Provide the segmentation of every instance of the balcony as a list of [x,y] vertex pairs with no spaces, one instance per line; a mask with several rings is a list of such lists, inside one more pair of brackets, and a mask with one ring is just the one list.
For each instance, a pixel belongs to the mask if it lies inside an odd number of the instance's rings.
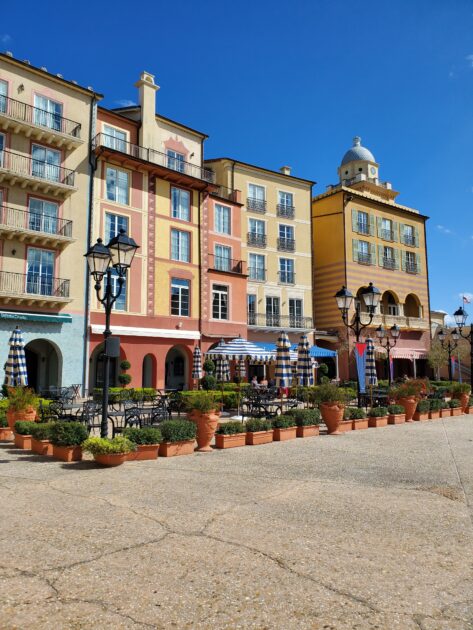
[[266,200],[262,200],[254,198],[248,197],[246,205],[248,210],[262,214],[266,213],[266,210],[267,204]]
[[69,169],[32,158],[31,156],[4,149],[0,154],[0,183],[5,180],[12,186],[18,184],[23,188],[29,187],[34,191],[40,190],[42,193],[47,194],[67,196],[76,190],[74,186],[75,172]]
[[70,289],[70,281],[68,280],[46,276],[42,276],[35,274],[24,274],[0,271],[0,299],[4,304],[8,303],[44,306],[48,305],[57,306],[67,303],[71,301],[69,297]]
[[[97,134],[92,143],[92,149],[97,152],[111,153],[128,157],[152,164],[162,170],[160,174],[163,179],[170,179],[174,181],[181,179],[184,183],[187,178],[197,179],[212,184],[215,182],[215,175],[213,171],[185,161],[177,159],[159,151],[133,144],[103,133]],[[126,164],[128,160],[124,159],[121,163]]]
[[[370,327],[376,327],[382,324],[387,329],[396,324],[398,326],[402,329],[421,330],[429,330],[429,321],[425,318],[413,317],[401,315],[377,314],[373,318]],[[363,324],[367,324],[369,320],[369,315],[365,312],[361,312],[361,320]]]
[[395,258],[387,257],[383,257],[382,262],[383,268],[393,270],[395,270],[397,267]]
[[381,229],[381,238],[384,240],[390,241],[394,241],[394,234],[393,230],[387,229]]
[[0,236],[9,240],[15,237],[22,242],[27,242],[33,244],[56,247],[66,245],[73,241],[72,234],[72,221],[18,209],[6,206],[0,206]]
[[358,221],[357,224],[357,232],[361,234],[368,235],[370,235],[370,228],[368,223],[360,221]]
[[59,147],[64,146],[68,149],[74,148],[84,143],[81,137],[81,124],[58,115],[5,96],[0,96],[0,124],[4,130],[12,129],[16,134],[20,131],[25,133],[26,137],[32,137],[37,140]]
[[253,267],[249,267],[248,269],[249,273],[249,280],[252,281],[261,282],[265,282],[266,280],[267,270],[265,269],[257,268]]
[[373,258],[371,254],[359,252],[357,256],[358,263],[368,265],[372,265],[373,263]]
[[420,270],[419,271],[419,266],[416,264],[418,263],[406,261],[405,265],[405,269],[407,273],[414,274],[418,274]]
[[295,272],[293,271],[278,271],[278,275],[279,281],[280,284],[293,285],[295,284]]
[[247,244],[250,246],[264,248],[267,244],[267,238],[265,234],[261,234],[254,232],[247,232]]
[[291,205],[279,204],[277,204],[277,215],[278,217],[282,217],[290,219],[294,219],[295,213],[295,207]]
[[209,254],[208,257],[209,261],[208,266],[209,271],[213,271],[221,273],[233,274],[246,276],[246,262],[241,260],[235,260],[228,258],[224,256],[218,256],[213,254]]
[[406,245],[409,246],[414,247],[418,247],[418,243],[417,240],[414,235],[407,235],[405,234],[401,236],[401,242]]
[[219,185],[216,189],[212,191],[213,195],[229,201],[236,203],[240,203],[241,195],[241,191],[225,187],[226,186]]
[[247,320],[248,326],[261,329],[273,328],[278,330],[283,329],[289,329],[301,331],[309,331],[313,329],[313,322],[312,317],[297,316],[291,315],[287,316],[283,315],[268,313],[250,313],[247,314]]
[[281,237],[277,239],[277,246],[278,250],[282,251],[293,252],[295,251],[295,239],[289,238]]

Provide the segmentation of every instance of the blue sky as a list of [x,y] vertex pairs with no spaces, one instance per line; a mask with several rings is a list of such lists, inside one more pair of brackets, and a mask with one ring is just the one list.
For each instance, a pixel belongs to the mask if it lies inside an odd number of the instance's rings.
[[238,1],[234,2],[212,0],[168,2],[144,0],[138,3],[48,1],[39,12],[37,2],[24,0],[4,8],[0,28],[0,49],[13,51],[14,55],[92,87],[106,96],[104,104],[111,107],[137,99],[134,84],[143,68],[153,73],[161,89],[158,95],[158,112],[208,133],[206,157],[228,155],[275,169],[290,163],[295,175],[317,180],[316,193],[337,180],[336,166],[355,135],[360,135],[380,164],[380,175],[400,191],[399,202],[418,209],[432,218],[428,221],[431,303],[433,309],[456,310],[462,293],[473,293],[473,171],[473,2],[469,0],[384,0],[368,3],[354,3],[347,0]]

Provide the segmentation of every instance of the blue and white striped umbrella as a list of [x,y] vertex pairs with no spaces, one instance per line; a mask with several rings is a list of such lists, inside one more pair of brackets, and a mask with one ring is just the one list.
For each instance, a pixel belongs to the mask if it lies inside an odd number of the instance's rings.
[[283,330],[278,339],[276,346],[276,360],[275,373],[276,385],[279,387],[290,387],[292,382],[292,375],[290,351],[291,344],[287,335]]
[[375,349],[373,341],[371,337],[367,337],[366,340],[367,347],[366,350],[366,368],[365,366],[366,383],[370,386],[376,386],[378,383],[376,368],[375,357]]
[[206,353],[209,357],[221,355],[230,360],[240,360],[249,358],[255,361],[271,361],[274,357],[272,352],[268,351],[254,343],[241,337],[238,337],[226,343],[222,341],[213,349]]
[[246,363],[245,359],[240,359],[236,364],[236,372],[237,374],[241,379],[246,377]]
[[215,359],[215,367],[216,365],[215,376],[218,382],[228,382],[230,379],[230,367],[227,358],[218,355]]
[[313,380],[312,359],[310,356],[310,344],[306,334],[302,334],[298,345],[297,366],[297,376],[299,385],[304,386],[308,386],[313,385]]
[[10,337],[9,344],[10,348],[8,358],[5,367],[5,384],[14,387],[28,385],[28,380],[25,353],[24,347],[25,346],[21,330],[17,326]]
[[193,353],[193,360],[192,379],[200,379],[203,377],[202,362],[202,354],[199,346],[196,346]]

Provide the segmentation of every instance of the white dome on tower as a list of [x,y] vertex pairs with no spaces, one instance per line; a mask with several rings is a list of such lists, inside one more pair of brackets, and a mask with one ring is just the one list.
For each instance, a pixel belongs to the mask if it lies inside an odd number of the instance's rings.
[[365,161],[377,163],[371,151],[365,147],[361,146],[361,138],[357,135],[353,140],[353,145],[345,154],[341,162],[341,166],[353,161]]

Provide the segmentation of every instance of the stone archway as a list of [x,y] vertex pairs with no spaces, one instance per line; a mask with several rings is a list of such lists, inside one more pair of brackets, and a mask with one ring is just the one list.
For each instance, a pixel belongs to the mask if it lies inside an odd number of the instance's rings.
[[185,349],[180,346],[174,346],[167,352],[165,363],[165,388],[168,389],[178,389],[176,390],[188,389],[189,367],[189,359]]
[[61,387],[62,363],[62,355],[57,345],[46,339],[35,339],[26,344],[25,349],[25,353],[28,377],[28,383],[30,387],[39,393],[52,387]]
[[156,360],[155,356],[151,354],[147,354],[143,359],[142,370],[142,387],[150,388],[154,388],[156,385]]

